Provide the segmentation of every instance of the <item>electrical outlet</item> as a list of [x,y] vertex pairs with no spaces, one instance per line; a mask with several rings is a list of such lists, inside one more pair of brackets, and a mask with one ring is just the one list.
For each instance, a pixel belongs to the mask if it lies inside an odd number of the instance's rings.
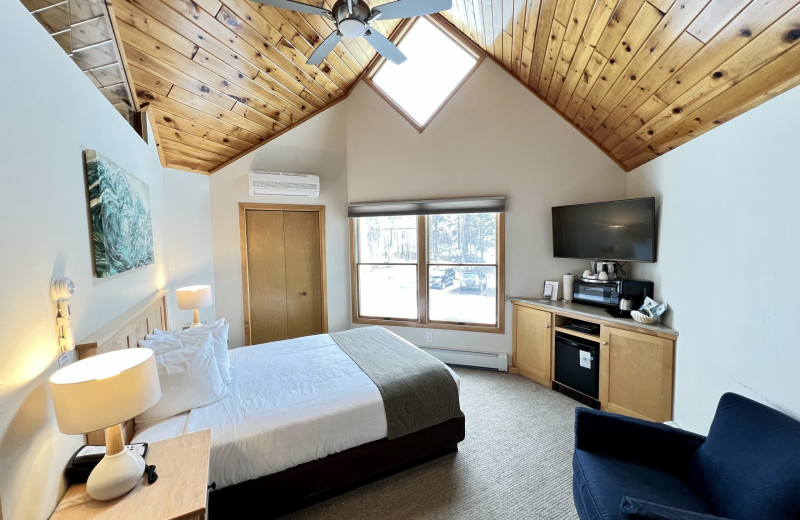
[[433,342],[433,332],[431,331],[426,331],[426,342],[430,343]]
[[59,368],[63,368],[65,366],[70,364],[76,360],[76,353],[74,350],[70,350],[65,352],[59,356],[58,360]]

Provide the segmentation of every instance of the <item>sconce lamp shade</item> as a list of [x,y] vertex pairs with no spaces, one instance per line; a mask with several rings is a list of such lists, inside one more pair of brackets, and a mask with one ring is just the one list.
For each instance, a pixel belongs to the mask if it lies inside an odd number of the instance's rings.
[[79,434],[111,427],[134,417],[156,404],[162,395],[153,350],[145,348],[130,348],[101,354],[78,361],[59,370],[50,377],[50,387],[59,431],[68,434]]
[[184,287],[176,290],[177,298],[178,308],[182,310],[188,310],[208,307],[213,304],[212,290],[210,285],[197,285],[195,286]]

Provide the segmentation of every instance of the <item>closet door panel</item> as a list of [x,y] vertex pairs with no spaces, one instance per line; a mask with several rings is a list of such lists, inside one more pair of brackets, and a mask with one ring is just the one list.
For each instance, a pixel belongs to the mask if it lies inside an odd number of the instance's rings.
[[317,334],[324,332],[323,319],[323,295],[322,291],[320,231],[319,213],[304,211],[285,211],[284,216],[286,283],[287,334],[291,338]]
[[245,330],[250,332],[246,339],[248,344],[258,344],[288,338],[286,296],[287,292],[285,253],[284,213],[279,211],[267,211],[247,210],[246,215],[247,266],[247,275],[249,298],[249,315],[245,315]]

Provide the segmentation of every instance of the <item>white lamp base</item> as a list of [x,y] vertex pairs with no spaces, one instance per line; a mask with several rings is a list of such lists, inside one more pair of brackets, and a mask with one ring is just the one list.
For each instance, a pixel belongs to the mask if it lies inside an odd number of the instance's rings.
[[121,496],[133,489],[142,478],[144,473],[145,463],[141,456],[124,448],[120,453],[104,456],[90,474],[88,478],[86,488],[87,492],[93,499],[101,501],[110,500]]

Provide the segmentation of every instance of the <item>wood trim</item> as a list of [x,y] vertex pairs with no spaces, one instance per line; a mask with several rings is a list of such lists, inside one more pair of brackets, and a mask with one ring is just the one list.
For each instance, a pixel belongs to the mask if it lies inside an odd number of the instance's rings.
[[420,323],[428,323],[428,309],[429,289],[427,281],[428,277],[428,255],[427,232],[428,218],[424,215],[417,215],[417,236],[418,240],[417,263],[418,292],[417,297],[417,309],[418,319]]
[[245,345],[251,345],[251,327],[248,272],[246,213],[248,210],[257,211],[305,212],[318,212],[320,251],[320,274],[322,309],[322,324],[324,333],[328,332],[327,269],[326,256],[325,205],[298,205],[242,202],[238,204],[239,211],[240,249],[241,259],[243,299],[244,337]]
[[126,85],[133,104],[133,109],[137,112],[141,110],[140,106],[132,78],[129,71],[128,62],[122,42],[116,16],[113,5],[113,0],[106,0],[105,3],[112,31],[115,44],[114,45],[118,60],[121,66],[125,76]]
[[356,271],[356,242],[355,238],[356,228],[356,222],[355,218],[348,218],[350,241],[350,261],[351,313],[351,321],[355,324],[359,313],[358,308],[358,291]]
[[[476,58],[476,62],[462,79],[439,105],[424,124],[420,124],[382,89],[372,79],[374,75],[378,73],[382,65],[386,62],[386,58],[380,58],[375,67],[362,74],[366,83],[420,133],[424,132],[428,125],[432,122],[478,68],[486,57],[486,53],[467,39],[455,33],[451,33],[448,23],[444,18],[437,14],[424,17],[445,35]],[[400,25],[408,25],[407,29],[403,27],[401,35],[395,44],[399,45],[403,38],[410,30],[420,17],[413,19],[407,19],[408,23]]]

